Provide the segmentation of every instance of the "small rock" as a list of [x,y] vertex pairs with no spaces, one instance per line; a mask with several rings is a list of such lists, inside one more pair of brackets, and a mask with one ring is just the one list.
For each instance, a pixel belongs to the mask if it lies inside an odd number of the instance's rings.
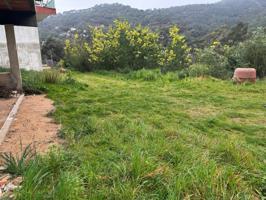
[[12,184],[16,185],[14,186],[19,186],[22,182],[23,181],[22,177],[19,177],[15,178],[12,182]]
[[9,176],[11,175],[6,175],[2,177],[1,176],[0,183],[0,188],[3,188],[8,182],[11,177]]
[[0,166],[0,171],[5,171],[6,169],[6,167],[2,166]]
[[19,187],[14,185],[15,184],[9,183],[4,187],[4,192],[8,192],[13,191],[17,188]]

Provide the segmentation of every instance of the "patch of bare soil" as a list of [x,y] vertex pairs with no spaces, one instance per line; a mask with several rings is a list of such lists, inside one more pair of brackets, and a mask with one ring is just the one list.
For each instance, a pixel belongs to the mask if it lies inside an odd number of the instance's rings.
[[10,98],[6,99],[0,98],[0,130],[3,125],[13,106],[16,102],[17,98],[13,97],[15,98]]
[[47,152],[50,147],[61,143],[60,139],[56,136],[61,126],[57,124],[52,119],[48,117],[49,112],[50,112],[54,109],[53,102],[45,97],[43,94],[39,96],[26,96],[23,101],[7,135],[4,142],[0,146],[0,153],[10,152],[14,155],[20,155],[22,150],[24,150],[29,144],[36,152],[41,153]]

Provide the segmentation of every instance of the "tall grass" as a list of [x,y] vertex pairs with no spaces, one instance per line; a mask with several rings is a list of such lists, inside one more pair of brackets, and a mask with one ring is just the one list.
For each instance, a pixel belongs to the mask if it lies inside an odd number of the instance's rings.
[[[49,97],[54,100],[57,108],[54,115],[55,119],[63,125],[62,135],[66,140],[67,145],[64,151],[54,151],[32,163],[32,167],[26,170],[22,187],[18,192],[17,199],[154,199],[257,199],[265,196],[265,134],[266,130],[264,101],[266,92],[265,83],[260,81],[255,85],[234,85],[230,82],[210,78],[200,79],[187,78],[182,80],[170,81],[161,74],[162,78],[141,78],[154,76],[146,75],[130,75],[103,73],[81,74],[77,73],[73,75],[78,82],[71,84],[47,84],[47,92]],[[86,84],[86,87],[79,87],[79,84]]]
[[27,94],[41,94],[47,90],[47,88],[45,84],[57,84],[61,83],[64,79],[64,75],[63,75],[57,70],[45,70],[40,72],[36,71],[28,71],[22,70],[23,88],[24,92]]
[[184,72],[184,70],[172,72],[162,73],[160,69],[152,70],[141,69],[141,70],[129,72],[126,76],[129,79],[147,81],[157,81],[170,82],[177,81],[181,79],[186,78],[187,75]]

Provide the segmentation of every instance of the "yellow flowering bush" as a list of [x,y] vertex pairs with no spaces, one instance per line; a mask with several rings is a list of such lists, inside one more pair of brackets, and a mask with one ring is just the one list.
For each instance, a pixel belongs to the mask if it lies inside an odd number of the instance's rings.
[[64,49],[65,53],[65,57],[64,59],[66,67],[72,67],[82,71],[88,71],[92,70],[92,51],[90,46],[88,42],[83,41],[83,39],[80,39],[79,35],[77,34],[76,33],[73,40],[69,40],[69,39],[65,41],[65,47]]
[[80,38],[78,34],[75,35],[72,40],[66,40],[65,45],[65,53],[66,57],[65,60],[69,65],[79,69],[88,70],[98,69],[113,70],[119,70],[126,71],[133,70],[157,68],[159,67],[177,69],[181,67],[186,67],[190,63],[189,52],[190,50],[187,45],[184,36],[179,34],[179,29],[175,26],[169,29],[169,34],[171,38],[171,42],[168,47],[164,47],[160,42],[160,37],[158,33],[151,31],[148,27],[144,27],[140,25],[133,27],[126,21],[115,20],[113,26],[110,26],[107,31],[100,27],[94,28],[91,29],[91,41],[85,41]]
[[184,68],[188,67],[191,63],[192,61],[190,56],[190,52],[191,50],[187,45],[185,37],[180,34],[180,29],[176,26],[174,26],[169,29],[169,35],[171,40],[170,45],[168,45],[161,56],[160,60],[160,64],[163,70],[164,71],[175,70]]

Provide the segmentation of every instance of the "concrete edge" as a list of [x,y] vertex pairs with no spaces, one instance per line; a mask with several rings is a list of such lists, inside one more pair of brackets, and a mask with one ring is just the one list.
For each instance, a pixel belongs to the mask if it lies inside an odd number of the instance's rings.
[[12,124],[12,123],[14,120],[20,106],[24,98],[24,94],[20,95],[18,99],[10,112],[4,124],[0,130],[0,145],[2,144],[5,139],[6,136]]

